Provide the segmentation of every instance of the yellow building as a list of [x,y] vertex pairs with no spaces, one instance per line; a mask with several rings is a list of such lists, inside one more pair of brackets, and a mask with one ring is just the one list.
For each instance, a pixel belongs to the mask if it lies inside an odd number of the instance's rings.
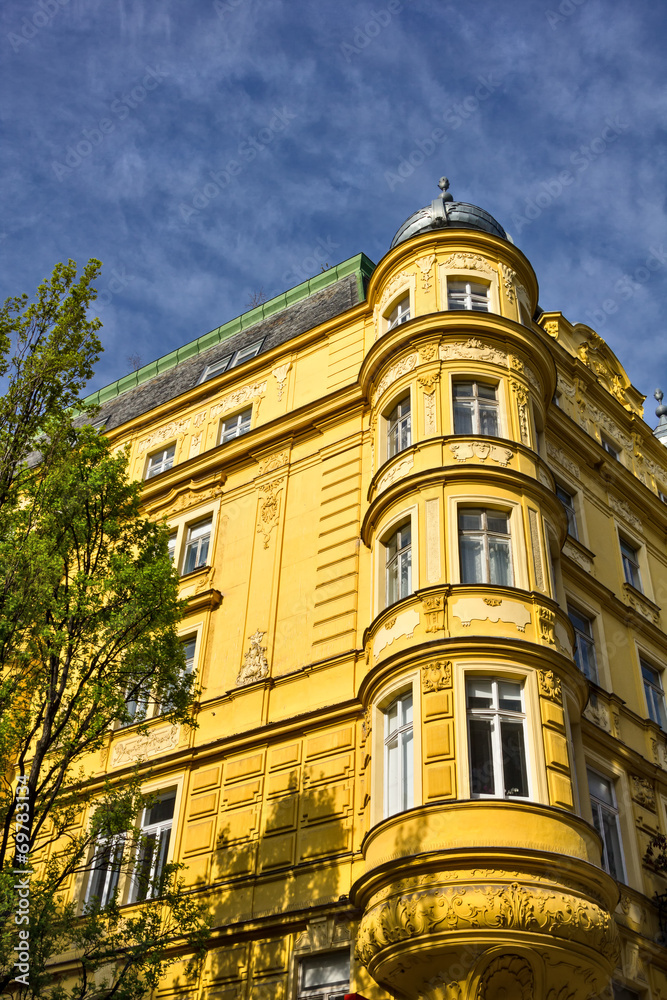
[[196,731],[152,718],[148,737],[129,727],[111,734],[98,769],[120,781],[141,758],[162,798],[141,820],[172,859],[185,861],[191,890],[210,900],[215,916],[207,961],[197,982],[177,967],[158,995],[229,1000],[332,1000],[346,995],[437,1000],[580,1000],[601,994],[622,1000],[667,998],[667,955],[654,896],[667,886],[644,856],[652,836],[667,829],[667,728],[662,673],[667,647],[661,608],[667,594],[667,451],[642,418],[642,398],[603,339],[588,327],[538,309],[538,281],[527,259],[486,211],[452,201],[443,178],[440,197],[406,221],[378,266],[359,254],[92,396],[113,445],[130,445],[131,474],[145,480],[145,510],[171,524],[174,556],[189,605],[180,632],[201,690]]

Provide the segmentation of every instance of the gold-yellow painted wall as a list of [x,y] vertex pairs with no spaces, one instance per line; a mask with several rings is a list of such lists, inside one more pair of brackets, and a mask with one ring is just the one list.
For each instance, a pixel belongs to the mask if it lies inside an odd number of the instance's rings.
[[[183,579],[182,591],[191,600],[181,634],[197,634],[196,669],[202,687],[197,730],[186,731],[155,717],[148,742],[131,728],[110,734],[108,749],[90,764],[92,772],[121,780],[142,756],[153,787],[181,788],[170,851],[187,865],[187,883],[209,900],[215,915],[209,957],[199,980],[166,979],[159,996],[296,999],[301,958],[350,948],[350,990],[374,1000],[394,996],[458,1000],[512,996],[582,1000],[614,981],[655,1000],[667,996],[667,959],[653,895],[667,884],[643,859],[651,834],[667,831],[667,744],[661,727],[649,719],[638,656],[662,670],[667,654],[662,607],[666,596],[667,453],[642,419],[642,399],[605,343],[591,330],[552,312],[533,322],[538,284],[528,261],[513,245],[482,232],[445,230],[412,238],[385,255],[370,280],[365,303],[110,432],[117,446],[130,445],[132,475],[142,479],[150,451],[176,443],[176,465],[145,485],[146,510],[178,527],[177,561],[190,524],[213,517],[209,565]],[[476,675],[522,684],[530,794],[526,800],[477,797],[471,792],[465,682]],[[460,582],[457,506],[465,503],[510,512],[513,586]],[[413,692],[414,803],[409,810],[384,816],[384,710],[400,692]],[[452,387],[454,378],[480,379],[498,388],[499,437],[454,434]],[[614,784],[625,870],[616,882],[605,872],[585,778],[587,764]],[[388,533],[411,521],[413,592],[386,608],[384,559]],[[599,682],[590,684],[575,664],[567,602],[591,618]],[[447,279],[478,281],[489,288],[489,313],[447,309]],[[409,393],[412,422],[410,447],[387,459],[387,414]],[[252,405],[251,431],[225,445],[215,445],[221,419]],[[624,582],[618,533],[637,548],[642,590]],[[578,539],[569,534],[555,483],[575,496]],[[389,331],[388,312],[408,295],[411,319]],[[600,432],[619,447],[619,461],[602,448]]]

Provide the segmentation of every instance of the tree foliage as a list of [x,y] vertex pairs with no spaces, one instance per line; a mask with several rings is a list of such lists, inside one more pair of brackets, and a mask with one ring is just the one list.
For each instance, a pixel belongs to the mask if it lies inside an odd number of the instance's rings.
[[[90,423],[96,413],[79,400],[100,353],[99,320],[87,318],[101,264],[91,260],[78,279],[74,262],[58,264],[31,304],[26,296],[8,300],[0,314],[0,372],[6,391],[0,399],[0,989],[9,995],[67,1000],[131,1000],[145,995],[157,982],[175,947],[199,947],[207,925],[195,897],[183,891],[178,865],[166,865],[141,892],[146,901],[137,907],[120,906],[123,879],[136,878],[137,855],[149,851],[136,822],[150,800],[140,792],[147,775],[138,771],[119,785],[91,776],[91,756],[106,747],[112,729],[133,722],[133,708],[157,697],[171,721],[191,724],[194,693],[175,628],[182,614],[176,575],[167,552],[167,528],[141,515],[139,483],[128,481],[126,452],[116,453]],[[70,889],[85,886],[103,845],[114,845],[113,862],[121,877],[106,904],[72,898]],[[29,859],[29,924],[17,925],[17,884],[24,880],[26,847]],[[29,928],[29,973],[16,980],[17,929]],[[55,979],[53,962],[65,955],[67,974]]]

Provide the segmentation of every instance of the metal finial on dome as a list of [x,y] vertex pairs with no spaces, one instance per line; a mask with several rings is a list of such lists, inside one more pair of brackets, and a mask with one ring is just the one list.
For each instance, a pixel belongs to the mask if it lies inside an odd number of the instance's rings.
[[656,416],[660,417],[660,423],[663,424],[667,423],[667,406],[662,403],[664,392],[659,388],[654,391],[654,397],[658,402],[658,406],[655,411]]
[[450,185],[449,179],[445,176],[442,176],[438,183],[438,187],[441,189],[442,195],[441,195],[443,202],[453,202],[453,196],[447,192]]

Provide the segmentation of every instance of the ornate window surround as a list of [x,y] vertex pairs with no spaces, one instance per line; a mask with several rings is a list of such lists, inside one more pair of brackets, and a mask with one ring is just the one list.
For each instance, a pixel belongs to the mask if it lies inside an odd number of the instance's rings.
[[[520,502],[504,495],[492,496],[488,494],[467,493],[451,495],[446,498],[446,513],[448,529],[446,530],[447,546],[447,556],[449,565],[448,578],[454,584],[460,584],[460,569],[458,535],[458,515],[459,507],[497,508],[510,514],[510,532],[514,587],[529,591],[528,564],[528,547],[523,525],[522,506]],[[480,583],[480,587],[490,585]]]
[[[471,266],[464,266],[455,258],[464,258],[462,253],[454,253],[446,260],[438,264],[438,275],[441,311],[448,312],[447,280],[472,282],[489,286],[489,314],[502,315],[500,304],[498,270],[495,264],[482,258],[478,255],[465,255]],[[510,319],[515,319],[515,315],[511,315]]]
[[[484,372],[465,370],[450,370],[448,382],[449,386],[449,408],[450,434],[455,436],[455,413],[454,384],[458,382],[480,382],[496,388],[498,431],[497,438],[507,438],[512,436],[507,433],[509,422],[507,416],[507,393],[506,380],[497,376],[489,376]],[[466,437],[481,435],[471,435],[460,435]],[[494,440],[494,438],[484,438],[484,440]]]
[[[525,749],[530,801],[549,805],[549,796],[546,773],[540,703],[535,669],[507,661],[481,660],[461,660],[452,662],[455,708],[454,716],[455,722],[457,784],[460,799],[472,798],[470,785],[466,681],[475,676],[518,683],[522,683],[525,717]],[[528,801],[509,798],[505,801]]]

